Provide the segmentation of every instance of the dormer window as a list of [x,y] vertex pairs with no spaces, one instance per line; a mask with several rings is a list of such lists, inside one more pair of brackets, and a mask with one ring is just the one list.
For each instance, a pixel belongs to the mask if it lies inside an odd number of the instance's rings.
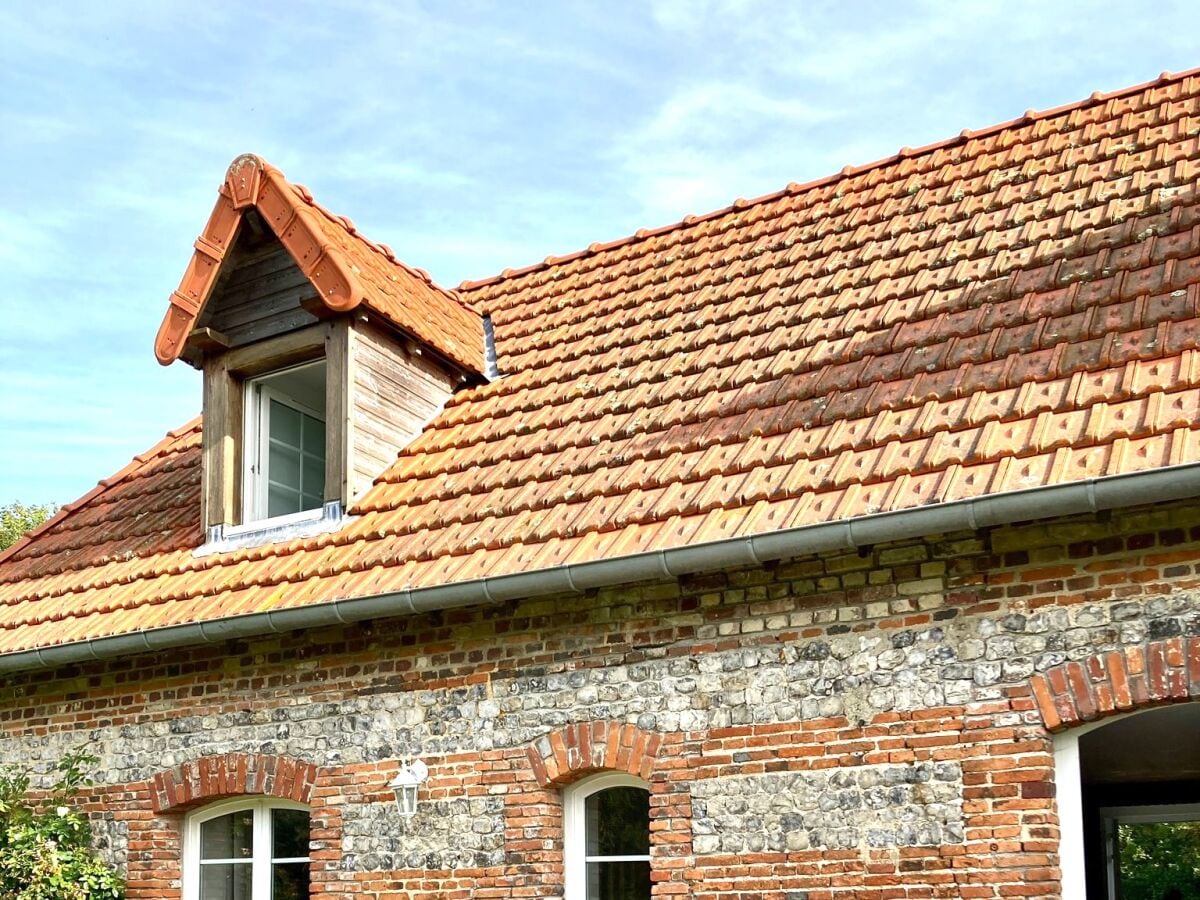
[[293,517],[324,506],[327,455],[326,426],[326,363],[322,360],[252,379],[247,382],[245,399],[246,447],[243,481],[244,522]]
[[385,248],[363,239],[349,221],[316,207],[310,195],[254,156],[242,156],[230,166],[216,204],[156,338],[155,354],[164,365],[181,358],[204,372],[201,516],[206,538],[197,555],[309,536],[341,527],[343,517],[465,381],[486,377],[484,320],[467,302],[435,285],[426,274],[403,265]]

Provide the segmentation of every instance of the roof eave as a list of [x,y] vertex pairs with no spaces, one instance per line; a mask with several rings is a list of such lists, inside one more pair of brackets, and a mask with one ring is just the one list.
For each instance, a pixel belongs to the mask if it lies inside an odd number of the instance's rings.
[[330,601],[299,607],[165,627],[4,654],[0,654],[0,673],[49,668],[139,653],[263,636],[268,634],[549,595],[687,575],[936,534],[963,531],[1141,505],[1200,497],[1200,462],[991,495],[693,545],[435,586]]

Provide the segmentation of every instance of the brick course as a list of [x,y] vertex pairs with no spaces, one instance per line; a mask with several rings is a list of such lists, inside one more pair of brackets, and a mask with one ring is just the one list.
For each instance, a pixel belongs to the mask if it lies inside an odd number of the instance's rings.
[[[562,891],[561,786],[594,771],[635,773],[650,783],[655,895],[707,898],[950,897],[1058,896],[1052,732],[1120,711],[1193,698],[1200,679],[1200,511],[1178,504],[969,534],[955,534],[670,581],[125,658],[11,677],[0,689],[0,758],[47,767],[64,749],[89,741],[102,760],[92,805],[106,852],[128,869],[132,898],[178,897],[180,829],[187,811],[216,797],[261,792],[306,801],[313,810],[314,896],[543,898]],[[400,759],[417,755],[431,766],[418,815],[406,822],[392,814],[388,783]]]

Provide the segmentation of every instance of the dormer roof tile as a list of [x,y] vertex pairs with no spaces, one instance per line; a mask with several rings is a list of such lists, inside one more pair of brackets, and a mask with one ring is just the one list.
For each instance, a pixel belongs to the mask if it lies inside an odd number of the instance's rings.
[[213,289],[224,256],[231,248],[245,210],[256,208],[317,290],[322,301],[334,312],[345,312],[364,305],[470,373],[483,374],[483,322],[477,310],[456,291],[441,289],[424,270],[415,269],[397,259],[389,247],[366,240],[347,217],[335,215],[316,203],[308,189],[288,182],[281,172],[255,155],[245,154],[234,160],[218,193],[218,199],[179,286],[174,293],[155,342],[155,354],[164,365],[176,360]]

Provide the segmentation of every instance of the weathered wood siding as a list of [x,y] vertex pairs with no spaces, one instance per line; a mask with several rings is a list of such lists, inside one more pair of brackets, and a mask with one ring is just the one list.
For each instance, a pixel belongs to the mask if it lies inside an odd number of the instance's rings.
[[408,353],[401,341],[381,329],[360,321],[355,324],[351,336],[350,385],[348,435],[351,449],[350,497],[360,496],[396,459],[398,451],[418,435],[426,422],[444,406],[457,382],[454,376],[428,356]]
[[233,348],[305,327],[318,321],[314,316],[301,307],[301,301],[317,297],[317,291],[280,242],[273,238],[255,249],[239,239],[228,274],[223,273],[196,326],[208,327],[228,337]]

